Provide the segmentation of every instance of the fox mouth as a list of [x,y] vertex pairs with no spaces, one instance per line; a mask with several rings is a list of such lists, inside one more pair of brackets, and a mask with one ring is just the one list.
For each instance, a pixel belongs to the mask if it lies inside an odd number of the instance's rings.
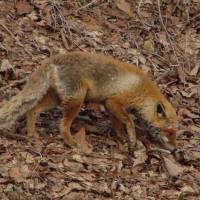
[[[162,130],[155,128],[157,129],[156,134],[154,131],[154,133],[150,130],[149,134],[150,134],[153,140],[152,142],[158,146],[159,148],[167,150],[171,152],[173,152],[176,148],[176,146],[174,142],[170,142],[172,141],[168,139],[170,138],[166,137],[166,129],[164,132],[165,132],[165,133],[161,133],[164,131]],[[171,131],[170,129],[170,133],[171,135]],[[168,133],[168,130],[167,131]],[[173,132],[174,134],[174,131]]]
[[[175,150],[175,146],[176,146],[174,141],[175,137],[174,137],[176,132],[175,129],[171,128],[166,128],[161,130],[161,129],[156,127],[149,123],[145,120],[141,118],[138,118],[135,120],[136,124],[136,130],[137,128],[139,132],[138,137],[139,137],[145,132],[146,132],[146,136],[151,143],[162,149],[172,152]],[[137,134],[137,131],[136,132]]]
[[175,147],[176,147],[176,129],[171,127],[169,128],[163,128],[161,131],[163,132],[162,136],[166,139],[164,140],[168,140],[166,142]]

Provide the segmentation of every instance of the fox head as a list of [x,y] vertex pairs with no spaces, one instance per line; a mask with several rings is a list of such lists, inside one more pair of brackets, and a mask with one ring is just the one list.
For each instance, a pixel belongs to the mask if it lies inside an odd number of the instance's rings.
[[140,110],[140,113],[142,117],[146,120],[152,125],[160,129],[161,134],[167,142],[175,147],[176,145],[176,131],[178,122],[177,121],[177,116],[175,110],[169,101],[161,95],[160,94],[160,98],[156,97],[157,98],[154,98],[150,96],[145,99],[144,104]]
[[176,145],[176,132],[178,123],[177,118],[176,112],[172,105],[162,93],[156,84],[146,76],[142,75],[140,87],[138,87],[137,91],[136,89],[132,97],[130,98],[133,103],[131,103],[131,109],[136,110],[136,111],[139,115],[141,117],[147,122],[151,125],[160,130],[160,134],[163,139],[169,144],[175,147]]

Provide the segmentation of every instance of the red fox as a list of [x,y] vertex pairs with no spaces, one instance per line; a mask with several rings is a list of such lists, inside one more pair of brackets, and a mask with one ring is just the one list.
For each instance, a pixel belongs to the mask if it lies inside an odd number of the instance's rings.
[[136,143],[136,137],[134,123],[129,114],[135,109],[140,115],[140,116],[152,125],[160,129],[162,135],[166,137],[169,144],[176,145],[176,138],[177,118],[175,110],[169,102],[164,96],[154,82],[143,73],[140,69],[133,65],[121,62],[111,57],[99,54],[79,52],[72,52],[70,53],[57,55],[51,58],[43,65],[33,72],[23,90],[4,105],[0,110],[0,128],[4,128],[12,124],[20,116],[27,114],[27,131],[29,137],[37,136],[36,127],[36,121],[39,113],[59,105],[63,108],[64,114],[60,127],[60,130],[66,143],[71,146],[79,146],[70,132],[71,124],[79,111],[81,106],[85,102],[91,102],[103,104],[111,116],[115,128],[119,131],[125,132],[128,136],[131,147],[135,147]]

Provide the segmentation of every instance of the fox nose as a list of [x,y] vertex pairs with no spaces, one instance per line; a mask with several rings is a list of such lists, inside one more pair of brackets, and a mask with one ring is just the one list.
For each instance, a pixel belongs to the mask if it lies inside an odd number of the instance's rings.
[[163,130],[165,133],[165,135],[167,139],[169,144],[174,145],[172,146],[176,147],[176,129],[171,127],[167,127],[169,128],[164,128]]

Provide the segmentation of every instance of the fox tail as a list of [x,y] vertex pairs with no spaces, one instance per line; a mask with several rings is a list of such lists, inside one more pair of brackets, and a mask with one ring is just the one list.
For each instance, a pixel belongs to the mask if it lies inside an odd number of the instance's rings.
[[17,95],[13,97],[0,108],[0,128],[5,128],[13,124],[17,119],[19,117],[23,115],[28,111],[32,109],[43,97],[47,92],[50,86],[50,82],[47,75],[47,71],[43,68],[41,67],[36,70],[30,77],[23,89]]

